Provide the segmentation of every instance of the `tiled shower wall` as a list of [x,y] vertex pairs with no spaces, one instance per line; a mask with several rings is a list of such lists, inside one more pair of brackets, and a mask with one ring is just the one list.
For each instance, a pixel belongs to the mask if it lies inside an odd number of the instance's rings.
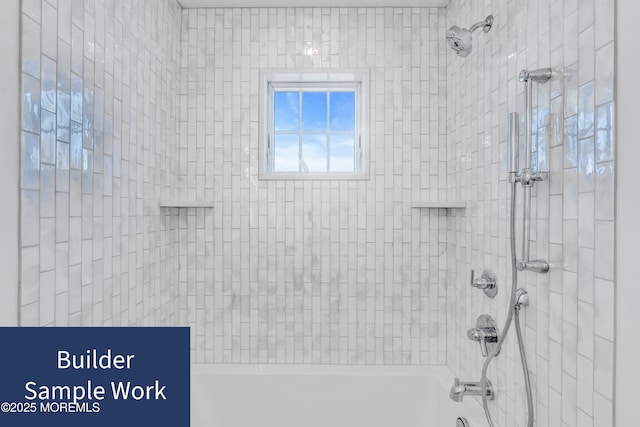
[[22,5],[22,95],[21,258],[21,325],[173,325],[178,323],[177,254],[175,250],[178,239],[178,217],[157,207],[159,199],[174,197],[178,167],[178,108],[179,48],[181,9],[174,0],[115,1],[109,0],[23,0]]
[[[479,31],[473,34],[474,51],[465,59],[450,53],[447,58],[447,172],[450,197],[467,201],[466,212],[448,219],[448,262],[451,287],[447,295],[447,363],[460,378],[479,379],[483,360],[477,344],[466,339],[466,329],[474,326],[477,315],[488,313],[504,324],[511,279],[508,223],[510,192],[507,177],[507,114],[512,111],[524,112],[524,91],[516,76],[523,69],[554,67],[553,81],[543,85],[534,84],[534,157],[539,171],[550,170],[550,180],[535,184],[532,218],[532,258],[548,258],[552,264],[550,274],[519,273],[519,283],[528,290],[532,303],[523,310],[524,335],[535,400],[536,426],[612,426],[614,323],[614,137],[613,132],[614,0],[567,0],[560,2],[545,0],[455,0],[447,8],[447,25],[468,26],[494,13],[495,26],[487,35]],[[525,426],[526,402],[520,362],[513,327],[501,354],[494,363],[489,376],[498,389],[498,397],[490,406],[498,426]],[[494,270],[498,275],[499,293],[493,301],[468,285],[470,268]],[[521,242],[521,209],[516,230],[518,254]],[[521,206],[522,187],[518,187],[518,210]],[[521,124],[521,146],[525,128]]]
[[[182,17],[182,51],[180,101],[180,186],[189,198],[215,201],[214,209],[191,209],[180,213],[180,287],[188,292],[181,301],[180,320],[192,326],[194,361],[248,363],[293,363],[444,364],[446,355],[446,249],[446,212],[412,209],[411,202],[446,197],[445,76],[444,9],[391,9],[321,8],[239,9],[184,10]],[[370,181],[259,181],[259,71],[264,68],[371,68]],[[321,54],[310,59],[302,54],[306,42],[312,42]]]

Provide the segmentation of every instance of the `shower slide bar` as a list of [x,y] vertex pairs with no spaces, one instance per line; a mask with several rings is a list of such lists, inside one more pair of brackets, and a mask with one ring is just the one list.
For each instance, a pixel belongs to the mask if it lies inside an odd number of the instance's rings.
[[530,260],[530,251],[531,209],[531,189],[534,183],[548,179],[548,172],[534,172],[532,166],[532,90],[533,82],[541,84],[548,82],[553,72],[549,67],[530,71],[522,70],[518,79],[525,84],[525,142],[524,167],[519,173],[519,113],[510,113],[509,120],[509,171],[512,182],[520,182],[523,188],[523,225],[522,258],[518,260],[516,266],[519,271],[528,270],[543,273],[549,272],[549,261],[538,259]]

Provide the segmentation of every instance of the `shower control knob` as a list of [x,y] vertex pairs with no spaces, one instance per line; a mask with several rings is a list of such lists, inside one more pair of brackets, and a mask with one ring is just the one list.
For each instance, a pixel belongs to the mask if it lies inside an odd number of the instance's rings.
[[476,322],[476,327],[468,330],[467,333],[468,338],[473,341],[477,341],[480,345],[482,356],[487,357],[490,352],[492,352],[497,344],[499,335],[496,323],[489,315],[484,314],[479,316]]
[[479,278],[474,278],[474,270],[471,270],[471,286],[483,290],[486,295],[491,298],[495,297],[497,293],[497,288],[496,277],[494,273],[490,270],[484,270],[482,274]]
[[497,342],[498,337],[496,329],[492,327],[485,327],[481,328],[473,328],[468,330],[467,333],[469,339],[479,342],[481,348],[481,352],[484,357],[487,357],[489,352],[487,345],[487,343],[493,343]]

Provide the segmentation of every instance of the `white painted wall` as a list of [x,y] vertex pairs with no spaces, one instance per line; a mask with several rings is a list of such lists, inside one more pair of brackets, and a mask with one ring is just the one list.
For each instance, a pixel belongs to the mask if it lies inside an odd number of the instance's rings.
[[2,134],[3,154],[0,159],[0,201],[0,266],[0,326],[18,325],[18,221],[19,203],[18,199],[19,175],[18,163],[19,151],[19,51],[19,0],[8,0],[3,3],[3,12],[0,16],[0,57],[4,59],[0,72],[0,127]]
[[640,210],[640,193],[638,186],[637,166],[640,159],[640,139],[637,128],[637,106],[640,99],[640,85],[637,75],[640,65],[637,42],[640,32],[637,26],[637,18],[640,14],[640,3],[636,0],[617,0],[617,35],[618,44],[616,70],[617,86],[617,160],[618,164],[617,179],[616,249],[617,253],[616,272],[617,287],[616,334],[616,426],[637,425],[637,385],[640,380],[640,364],[638,364],[638,353],[640,349],[640,336],[638,304],[640,300],[640,286],[637,268],[640,251],[640,228],[638,218]]

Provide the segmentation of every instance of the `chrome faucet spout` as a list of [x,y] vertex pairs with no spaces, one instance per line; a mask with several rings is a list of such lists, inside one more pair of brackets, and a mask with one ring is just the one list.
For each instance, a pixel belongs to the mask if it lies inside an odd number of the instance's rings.
[[456,377],[454,380],[454,384],[452,386],[450,390],[450,399],[456,402],[461,402],[463,398],[464,394],[466,390],[466,386],[463,384],[461,384],[459,378]]
[[[470,382],[460,381],[459,378],[455,378],[452,386],[450,390],[450,397],[453,401],[457,402],[461,402],[465,395],[474,396],[481,396],[483,388],[481,382]],[[486,390],[485,394],[488,400],[492,400],[494,395],[492,384],[488,379],[486,385]]]

